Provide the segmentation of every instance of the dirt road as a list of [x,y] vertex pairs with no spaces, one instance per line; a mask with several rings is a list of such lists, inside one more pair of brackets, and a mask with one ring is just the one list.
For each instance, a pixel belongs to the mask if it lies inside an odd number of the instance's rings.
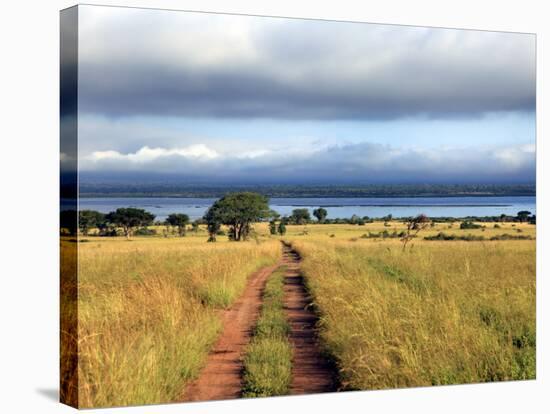
[[335,374],[332,365],[321,355],[316,329],[317,317],[309,305],[311,301],[303,283],[303,279],[300,272],[300,257],[288,246],[283,243],[283,258],[282,263],[262,269],[251,276],[248,285],[239,300],[222,315],[223,332],[207,358],[207,362],[198,379],[188,385],[183,392],[180,401],[199,401],[232,399],[241,397],[242,386],[243,360],[245,347],[249,343],[261,309],[263,289],[272,272],[282,265],[286,266],[284,285],[284,306],[291,329],[289,339],[293,349],[292,381],[290,394],[304,394],[336,391]]

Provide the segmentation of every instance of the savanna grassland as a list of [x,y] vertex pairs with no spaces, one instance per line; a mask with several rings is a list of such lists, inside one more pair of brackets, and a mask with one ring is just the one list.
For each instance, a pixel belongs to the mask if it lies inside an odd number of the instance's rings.
[[[225,242],[205,243],[204,234],[184,238],[136,237],[129,241],[119,238],[87,238],[88,242],[78,243],[79,272],[78,289],[78,347],[79,363],[77,376],[68,381],[78,382],[78,398],[80,407],[93,407],[147,404],[171,401],[176,398],[185,383],[196,377],[210,348],[220,333],[219,310],[229,307],[244,289],[248,276],[259,268],[275,263],[280,258],[280,244],[276,241],[233,243]],[[71,337],[67,335],[62,339],[69,341]],[[61,315],[68,319],[72,315]]]
[[[457,225],[437,224],[412,242],[404,252],[398,239],[364,239],[357,237],[356,229],[334,227],[323,232],[319,228],[296,231],[288,237],[303,258],[302,271],[320,314],[320,332],[326,351],[336,360],[343,389],[373,389],[535,378],[536,329],[535,322],[535,240],[477,241],[428,241],[421,238],[444,230],[448,234],[476,234],[489,238],[496,235],[518,233],[534,237],[534,225],[505,223],[496,228],[491,224],[484,229],[460,230]],[[368,225],[373,233],[382,231],[381,223]],[[399,229],[400,224],[390,226]]]
[[[419,234],[403,251],[399,238],[384,238],[380,234],[403,231],[404,225],[394,220],[363,225],[335,224],[288,225],[285,237],[270,235],[268,223],[255,223],[255,236],[245,242],[230,242],[221,235],[216,243],[206,243],[208,236],[204,227],[183,237],[135,236],[129,242],[122,237],[80,237],[80,243],[64,242],[78,247],[78,332],[62,332],[62,341],[78,341],[79,364],[77,374],[66,381],[77,389],[80,407],[98,407],[157,403],[175,400],[184,386],[198,376],[208,353],[221,331],[219,312],[231,306],[244,289],[250,273],[281,260],[281,239],[289,242],[302,257],[301,269],[320,318],[319,330],[323,348],[337,366],[342,389],[372,389],[535,378],[535,226],[524,223],[483,223],[484,229],[459,229],[459,223],[438,223]],[[281,394],[288,388],[291,359],[285,332],[288,328],[281,309],[282,277],[276,271],[267,286],[262,312],[245,360],[249,396]],[[441,233],[460,235],[483,235],[485,241],[424,241],[424,237]],[[488,240],[501,234],[530,236],[530,240]],[[65,286],[67,301],[76,287]],[[61,321],[75,320],[75,314],[64,314]]]

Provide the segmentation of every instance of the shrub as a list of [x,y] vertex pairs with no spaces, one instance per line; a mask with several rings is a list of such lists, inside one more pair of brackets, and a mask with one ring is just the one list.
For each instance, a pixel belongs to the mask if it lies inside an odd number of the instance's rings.
[[460,229],[478,229],[482,227],[481,225],[476,224],[471,221],[463,221],[460,225]]
[[152,236],[157,234],[156,230],[154,229],[150,229],[146,227],[144,227],[137,229],[134,233],[135,235],[142,236]]

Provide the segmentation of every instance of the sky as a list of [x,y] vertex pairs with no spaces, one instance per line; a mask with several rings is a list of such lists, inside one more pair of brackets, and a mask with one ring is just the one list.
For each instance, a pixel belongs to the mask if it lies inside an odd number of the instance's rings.
[[110,181],[170,177],[183,183],[326,184],[409,183],[532,183],[535,179],[535,35],[527,34],[199,13],[79,5],[78,100],[79,168],[83,179]]

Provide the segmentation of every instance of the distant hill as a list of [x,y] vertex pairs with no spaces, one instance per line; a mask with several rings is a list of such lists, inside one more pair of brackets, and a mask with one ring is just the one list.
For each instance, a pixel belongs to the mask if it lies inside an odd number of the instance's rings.
[[222,186],[210,185],[156,184],[125,184],[80,183],[80,197],[182,197],[215,198],[231,192],[240,191],[254,191],[270,197],[286,197],[290,198],[307,197],[448,197],[473,196],[536,196],[536,184],[395,184],[345,185],[226,185]]

